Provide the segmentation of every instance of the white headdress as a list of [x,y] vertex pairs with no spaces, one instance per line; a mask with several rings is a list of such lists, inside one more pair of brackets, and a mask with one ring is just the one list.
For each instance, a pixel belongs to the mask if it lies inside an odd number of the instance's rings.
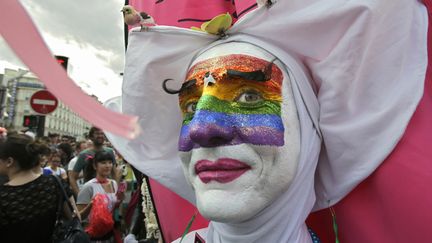
[[[205,50],[221,43],[232,42],[244,42],[259,46],[275,56],[282,62],[293,77],[294,91],[302,125],[301,143],[302,155],[310,147],[316,149],[316,140],[305,141],[303,131],[313,131],[322,138],[324,144],[318,164],[315,183],[316,209],[332,206],[377,168],[392,150],[402,135],[422,95],[427,61],[426,46],[427,11],[419,2],[396,0],[389,4],[384,1],[365,0],[361,1],[328,0],[314,1],[285,1],[279,0],[269,8],[262,6],[248,13],[226,32],[224,38],[193,30],[164,26],[151,27],[145,32],[131,30],[124,78],[122,102],[122,112],[139,116],[142,135],[133,141],[109,135],[110,139],[128,161],[145,173],[193,203],[194,195],[184,177],[177,151],[177,138],[180,131],[181,117],[177,97],[166,94],[162,88],[162,81],[169,78],[177,81],[180,86],[192,61]],[[298,220],[303,220],[306,213],[301,210]],[[304,198],[310,200],[308,205],[313,203],[313,196]],[[213,224],[216,229],[225,231],[217,224]],[[119,105],[113,100],[108,105]],[[309,130],[304,130],[303,126],[309,126]],[[283,201],[284,196],[277,203]]]

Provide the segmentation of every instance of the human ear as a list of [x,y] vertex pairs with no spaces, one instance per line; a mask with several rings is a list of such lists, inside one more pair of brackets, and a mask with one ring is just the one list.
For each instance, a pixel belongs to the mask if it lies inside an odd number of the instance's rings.
[[15,162],[13,158],[12,157],[8,157],[6,160],[6,167],[8,168],[12,167],[13,163]]

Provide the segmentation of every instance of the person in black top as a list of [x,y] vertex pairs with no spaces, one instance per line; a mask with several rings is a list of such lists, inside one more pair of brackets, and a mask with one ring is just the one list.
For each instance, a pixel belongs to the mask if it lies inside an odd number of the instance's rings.
[[60,153],[61,157],[61,164],[63,168],[67,169],[68,164],[70,160],[74,157],[73,152],[73,147],[68,143],[60,143],[57,147],[57,151]]
[[[4,243],[37,242],[51,242],[52,235],[56,219],[56,214],[59,201],[63,199],[59,195],[60,188],[57,181],[53,176],[41,175],[32,170],[35,166],[39,166],[39,161],[42,154],[49,153],[49,147],[41,143],[35,142],[31,137],[21,134],[8,136],[7,141],[0,141],[0,175],[6,175],[10,178],[7,183],[0,185],[0,242]],[[66,183],[63,184],[70,197],[72,194]]]

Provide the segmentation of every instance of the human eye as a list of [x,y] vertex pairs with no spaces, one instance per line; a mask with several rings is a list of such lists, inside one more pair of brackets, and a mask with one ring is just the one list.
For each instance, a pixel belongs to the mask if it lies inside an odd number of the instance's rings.
[[195,101],[191,102],[190,102],[186,104],[185,108],[185,112],[188,113],[195,113],[197,104],[197,102]]
[[261,95],[257,92],[252,90],[248,90],[239,94],[235,100],[237,102],[241,104],[242,104],[252,105],[257,104],[264,100],[263,99]]
[[183,117],[183,124],[187,124],[193,119],[196,109],[197,104],[197,100],[193,100],[195,101],[190,101],[185,103],[182,107]]

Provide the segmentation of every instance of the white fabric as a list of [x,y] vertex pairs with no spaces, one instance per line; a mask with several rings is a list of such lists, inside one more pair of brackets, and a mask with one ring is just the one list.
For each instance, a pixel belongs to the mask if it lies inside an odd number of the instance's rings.
[[239,20],[230,32],[240,32],[259,38],[284,50],[293,52],[301,58],[310,71],[316,88],[320,108],[319,123],[325,146],[317,169],[317,209],[327,207],[334,204],[342,198],[360,182],[374,171],[393,149],[402,135],[423,93],[427,59],[427,10],[419,1],[396,0],[392,1],[361,0],[357,1],[327,0],[318,1],[310,0],[297,0],[295,1],[279,1],[267,11],[263,8]]
[[[180,130],[181,117],[175,96],[166,94],[161,88],[163,79],[170,78],[177,82],[168,83],[169,87],[179,88],[194,57],[210,46],[225,42],[242,41],[260,46],[279,58],[293,76],[293,87],[301,124],[301,159],[295,180],[288,191],[252,221],[234,225],[211,223],[208,237],[210,242],[241,242],[305,242],[310,241],[303,223],[315,200],[313,189],[314,158],[306,158],[309,152],[320,148],[320,138],[313,128],[319,126],[324,143],[318,166],[315,185],[317,198],[316,209],[333,205],[376,169],[392,150],[402,135],[422,95],[427,61],[426,51],[427,15],[426,8],[417,1],[360,0],[356,1],[332,0],[301,0],[287,1],[279,0],[270,8],[263,7],[250,12],[243,17],[229,30],[226,38],[215,42],[218,37],[180,28],[160,26],[150,27],[148,32],[131,31],[130,35],[123,86],[123,112],[139,116],[143,132],[137,139],[129,141],[109,134],[109,138],[131,164],[188,200],[194,202],[193,192],[186,182],[180,166],[177,150],[177,140]],[[120,104],[114,100],[107,103],[113,108]],[[294,205],[291,197],[300,197]],[[313,79],[307,79],[306,69]]]
[[123,106],[119,100],[107,101],[107,107],[129,114],[138,114],[141,133],[135,140],[129,140],[107,133],[108,138],[128,162],[147,175],[177,193],[194,204],[194,194],[191,188],[187,183],[183,174],[177,148],[178,136],[180,132],[180,123],[182,119],[178,105],[178,96],[168,95],[162,89],[162,80],[174,77],[180,86],[186,74],[187,68],[192,59],[191,53],[197,51],[196,46],[206,46],[214,41],[216,37],[190,30],[172,27],[158,26],[157,32],[134,32],[130,35],[127,53],[127,68],[124,76],[122,100],[126,100]]
[[[284,137],[285,145],[276,150],[281,155],[275,154],[276,158],[270,166],[263,153],[256,150],[267,164],[262,171],[265,176],[256,179],[268,182],[255,189],[255,181],[248,181],[251,177],[256,178],[253,173],[246,175],[246,173],[231,183],[239,188],[223,189],[223,185],[216,185],[220,190],[207,190],[207,185],[203,185],[198,179],[191,178],[191,182],[194,186],[197,195],[205,194],[204,203],[213,202],[219,206],[218,213],[208,214],[212,217],[220,218],[224,223],[212,222],[209,227],[206,241],[212,242],[310,242],[311,239],[304,222],[315,201],[313,182],[314,173],[319,154],[321,141],[315,129],[303,102],[297,87],[294,83],[295,91],[291,91],[290,79],[301,77],[302,73],[292,73],[288,75],[287,71],[283,71],[284,75],[282,90],[282,117],[284,121],[285,133]],[[199,56],[194,62],[216,56],[241,53],[261,58],[268,61],[272,60],[273,56],[261,51],[256,47],[243,43],[234,42],[215,46]],[[217,155],[217,150],[225,151],[225,156],[243,161],[252,161],[253,153],[242,156],[242,149],[247,149],[249,145],[243,144],[235,146],[226,146],[219,148],[206,148],[213,155]],[[200,212],[204,215],[213,210],[198,204]],[[196,153],[200,154],[201,149],[193,149],[192,154],[192,159]],[[249,213],[247,219],[241,209],[248,209]],[[278,61],[273,62],[283,70],[283,64]],[[248,182],[246,191],[242,186],[242,182]],[[266,171],[265,167],[273,167],[272,169],[278,171]],[[301,137],[293,130],[300,129]],[[257,211],[263,204],[267,205],[264,209]],[[287,56],[281,55],[282,60],[288,60]],[[227,212],[231,212],[229,216],[222,217]],[[296,81],[309,82],[300,78]],[[294,104],[298,107],[297,116]],[[250,200],[250,195],[254,195],[254,199]],[[191,170],[188,175],[194,175]],[[301,129],[297,126],[301,123]],[[294,62],[293,68],[297,67]],[[300,141],[300,152],[298,141]],[[284,158],[284,161],[277,158]],[[238,208],[233,212],[229,211]],[[235,191],[241,189],[245,191]],[[236,152],[232,153],[233,148]],[[208,159],[212,160],[210,155]]]
[[[312,208],[315,201],[315,195],[313,187],[313,178],[317,159],[321,144],[321,141],[312,121],[311,116],[303,103],[303,96],[299,90],[297,84],[298,83],[308,84],[307,77],[303,72],[303,69],[297,61],[284,53],[277,57],[284,63],[289,66],[291,80],[297,82],[292,84],[294,91],[294,96],[297,106],[299,119],[301,126],[301,140],[299,164],[297,172],[289,189],[269,207],[263,210],[260,214],[248,221],[236,224],[225,224],[212,222],[208,230],[208,242],[254,242],[254,238],[257,242],[310,242],[310,237],[304,224],[306,218]],[[169,171],[163,170],[163,162],[167,164],[167,167],[174,168],[178,162],[172,161],[147,161],[154,167],[153,170],[158,169],[163,172],[173,174],[177,172],[172,169]],[[124,155],[127,160],[133,163],[127,156],[132,155],[136,158],[140,155],[140,151],[135,151],[125,147],[119,147],[129,153]],[[315,97],[311,87],[302,91],[306,97]],[[150,164],[142,163],[136,163],[135,165],[140,169],[146,168]],[[164,127],[155,127],[156,132],[160,132],[160,136],[164,134]],[[312,110],[318,111],[317,106],[317,101],[311,101]],[[166,94],[160,89],[158,94],[169,99],[171,95]],[[153,178],[153,171],[144,169],[145,173]],[[177,110],[177,95],[172,106]],[[181,116],[179,116],[177,122],[173,121],[180,128]],[[178,134],[171,134],[172,139],[177,141]],[[283,91],[285,94],[290,91],[284,86]],[[118,106],[113,102],[111,102],[111,107]],[[273,50],[277,53],[282,53],[276,49]],[[169,176],[165,182],[173,178]],[[213,45],[217,45],[224,42],[218,42]],[[136,141],[130,141],[129,145],[134,143]],[[114,145],[125,146],[120,143]],[[117,142],[120,140],[116,139],[112,142]],[[145,119],[147,116],[139,116]],[[148,140],[146,144],[152,144]],[[290,214],[290,218],[285,216]]]

